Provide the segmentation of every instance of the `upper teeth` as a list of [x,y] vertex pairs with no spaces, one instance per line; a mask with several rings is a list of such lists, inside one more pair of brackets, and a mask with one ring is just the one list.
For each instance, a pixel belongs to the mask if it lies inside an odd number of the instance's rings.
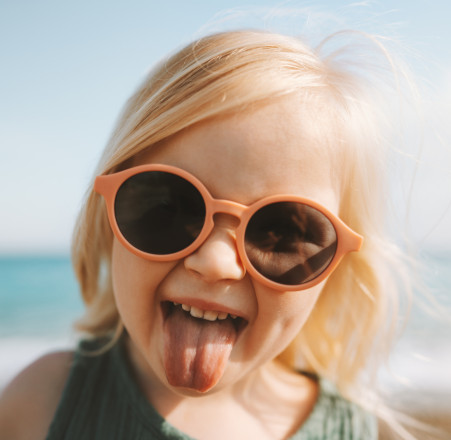
[[210,310],[205,311],[199,308],[185,304],[181,304],[174,302],[173,305],[177,306],[181,305],[182,309],[190,313],[193,317],[197,318],[201,318],[209,321],[224,320],[230,317],[236,320],[237,316],[235,315],[229,314],[225,312],[221,312]]

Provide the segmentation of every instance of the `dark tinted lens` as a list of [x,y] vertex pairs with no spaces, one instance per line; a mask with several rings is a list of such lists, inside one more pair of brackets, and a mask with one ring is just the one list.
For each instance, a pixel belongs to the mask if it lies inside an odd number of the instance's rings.
[[299,285],[312,280],[322,273],[330,263],[335,255],[337,244],[337,238],[335,230],[329,219],[316,209],[300,203],[292,202],[278,202],[263,207],[254,214],[248,224],[245,235],[245,246],[248,257],[253,266],[263,275],[270,280],[287,285]]
[[115,201],[115,215],[118,226],[125,239],[135,247],[147,253],[163,255],[177,252],[189,246],[199,234],[203,226],[205,218],[205,203],[200,193],[191,183],[176,175],[159,171],[149,171],[132,176],[123,183],[117,193]]

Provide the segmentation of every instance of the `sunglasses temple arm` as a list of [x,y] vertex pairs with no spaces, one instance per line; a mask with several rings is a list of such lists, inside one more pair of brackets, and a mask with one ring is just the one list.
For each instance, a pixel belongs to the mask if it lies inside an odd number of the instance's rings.
[[361,235],[354,232],[352,232],[352,234],[349,238],[349,240],[347,244],[347,248],[351,251],[359,251],[361,248],[363,244],[364,239]]
[[105,197],[107,195],[109,187],[107,176],[97,176],[94,182],[94,191],[99,194],[104,196]]

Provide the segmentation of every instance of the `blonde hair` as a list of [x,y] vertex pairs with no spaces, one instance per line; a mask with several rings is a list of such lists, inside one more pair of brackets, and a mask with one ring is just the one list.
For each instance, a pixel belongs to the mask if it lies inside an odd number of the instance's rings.
[[[127,162],[137,154],[164,139],[198,122],[221,115],[243,111],[253,106],[295,93],[301,94],[307,102],[327,110],[327,122],[317,130],[331,143],[339,162],[342,187],[340,217],[365,238],[362,250],[347,257],[327,281],[314,311],[298,337],[280,358],[294,367],[300,359],[306,367],[333,381],[344,395],[355,401],[368,401],[368,395],[362,393],[374,376],[380,363],[374,358],[385,353],[393,331],[401,287],[408,291],[407,280],[399,277],[403,266],[401,254],[386,236],[384,229],[384,173],[387,149],[385,139],[380,133],[381,113],[374,104],[374,88],[367,87],[371,82],[370,73],[359,73],[355,61],[348,63],[339,47],[326,56],[320,56],[323,46],[314,51],[296,38],[258,31],[238,31],[212,35],[196,41],[162,63],[150,73],[128,102],[101,159],[96,174],[112,173],[127,166]],[[120,332],[122,328],[112,292],[110,261],[113,237],[101,198],[90,189],[76,225],[73,243],[73,262],[86,306],[86,314],[78,324],[80,329],[96,336]],[[371,41],[387,61],[387,72],[391,69],[390,59],[375,39]]]

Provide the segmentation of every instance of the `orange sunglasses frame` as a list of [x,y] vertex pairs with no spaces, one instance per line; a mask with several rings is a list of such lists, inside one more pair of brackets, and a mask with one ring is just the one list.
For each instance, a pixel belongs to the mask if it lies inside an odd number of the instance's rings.
[[[236,243],[239,256],[247,272],[260,283],[272,289],[287,291],[305,290],[321,282],[335,269],[346,253],[359,250],[363,242],[363,237],[352,230],[343,221],[321,205],[309,199],[293,195],[275,195],[264,198],[248,206],[232,201],[213,198],[205,186],[195,177],[186,171],[173,166],[158,164],[150,164],[133,167],[113,174],[97,176],[95,180],[94,190],[105,198],[110,225],[115,236],[123,246],[134,254],[147,260],[165,262],[184,258],[196,250],[209,236],[214,226],[213,214],[224,213],[238,218],[240,222],[236,229]],[[129,178],[137,174],[149,171],[160,171],[170,173],[182,177],[195,186],[202,196],[206,206],[205,223],[199,235],[194,242],[184,249],[175,253],[163,255],[151,254],[140,250],[127,241],[121,232],[117,224],[114,211],[114,204],[116,195],[121,185]],[[327,217],[335,229],[337,238],[337,248],[334,256],[328,266],[315,278],[305,283],[296,285],[287,285],[278,283],[267,278],[255,269],[248,258],[245,249],[245,231],[249,220],[256,211],[268,204],[282,201],[303,203],[317,210]]]

